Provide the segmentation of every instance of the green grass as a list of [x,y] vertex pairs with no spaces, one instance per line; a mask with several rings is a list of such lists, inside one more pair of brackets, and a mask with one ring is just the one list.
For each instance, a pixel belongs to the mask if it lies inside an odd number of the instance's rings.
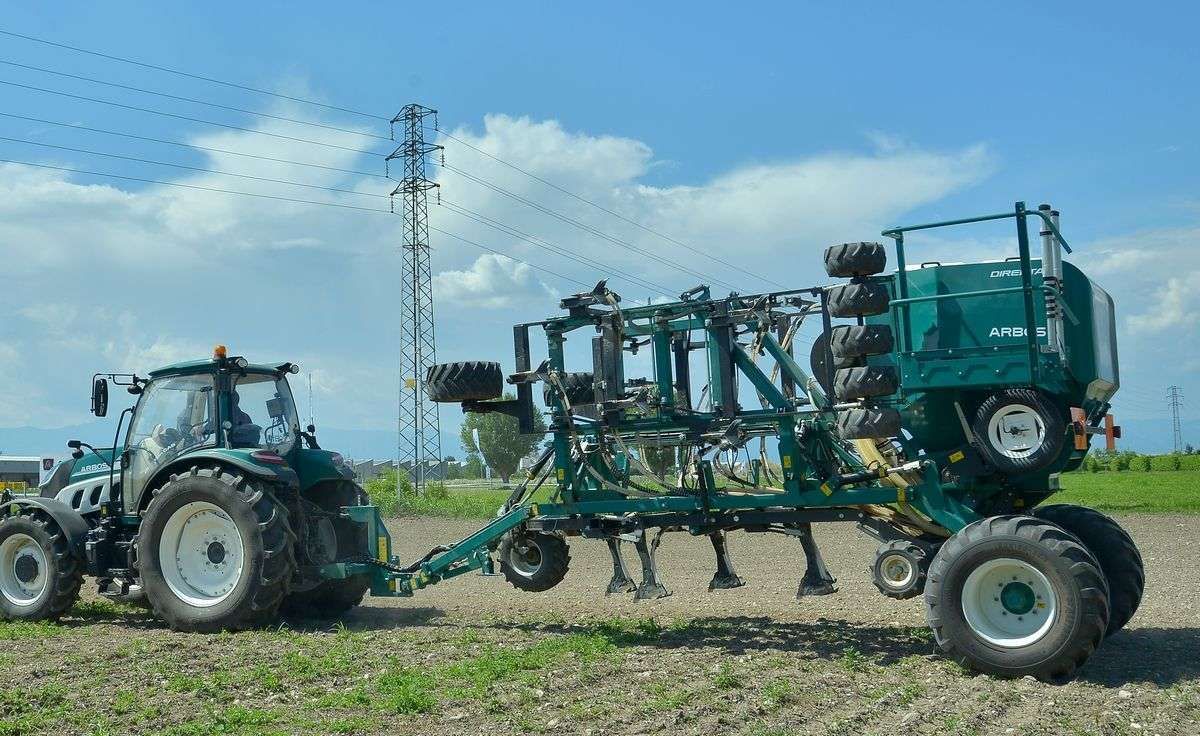
[[1064,474],[1061,479],[1064,490],[1051,497],[1048,503],[1070,503],[1088,506],[1107,512],[1155,512],[1200,513],[1200,470],[1186,470],[1174,472],[1147,472],[1135,471],[1091,473],[1079,472]]

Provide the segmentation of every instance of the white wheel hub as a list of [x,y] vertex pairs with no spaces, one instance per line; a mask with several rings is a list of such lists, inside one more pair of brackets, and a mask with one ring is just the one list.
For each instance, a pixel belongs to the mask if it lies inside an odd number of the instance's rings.
[[896,590],[902,590],[912,584],[917,574],[916,568],[908,558],[898,553],[893,553],[885,556],[880,565],[881,578],[885,585]]
[[542,550],[536,542],[530,540],[518,538],[510,548],[509,563],[514,570],[525,577],[531,577],[537,573],[543,562]]
[[49,580],[46,554],[39,543],[32,537],[23,533],[15,533],[5,539],[0,545],[0,592],[11,604],[19,606],[31,606],[37,603],[45,591]]
[[1053,625],[1057,612],[1057,597],[1046,576],[1030,563],[1013,558],[997,558],[983,563],[969,574],[963,586],[961,600],[963,613],[967,623],[978,636],[993,645],[1010,648],[1027,646],[1042,639]]
[[989,420],[988,427],[987,440],[996,451],[1005,456],[1014,459],[1023,459],[1035,453],[1043,446],[1046,436],[1045,422],[1038,412],[1025,404],[1009,404],[996,411]]
[[242,578],[246,565],[243,541],[235,523],[225,511],[210,502],[196,501],[181,506],[168,518],[159,542],[159,556],[161,569],[165,580],[172,592],[187,604],[198,607],[214,606],[227,598]]

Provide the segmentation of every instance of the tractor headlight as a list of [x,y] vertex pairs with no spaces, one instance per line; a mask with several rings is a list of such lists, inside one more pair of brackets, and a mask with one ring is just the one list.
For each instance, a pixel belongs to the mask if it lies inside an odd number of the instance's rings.
[[232,361],[235,366],[240,369],[245,369],[248,365],[248,361],[243,357],[235,357]]
[[300,371],[300,366],[294,363],[289,366],[289,373],[294,374],[298,374]]

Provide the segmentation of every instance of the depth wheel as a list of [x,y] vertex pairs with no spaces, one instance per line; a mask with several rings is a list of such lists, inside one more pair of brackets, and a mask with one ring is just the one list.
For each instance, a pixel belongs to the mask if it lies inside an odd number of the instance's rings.
[[920,595],[925,588],[929,566],[933,556],[931,548],[924,543],[911,540],[900,539],[889,542],[878,548],[872,570],[874,585],[886,596],[900,600],[909,599]]
[[510,584],[519,589],[531,592],[542,592],[555,586],[563,580],[569,567],[570,555],[567,542],[559,535],[540,533],[511,533],[503,538],[498,549],[501,571]]
[[968,668],[1006,678],[1030,675],[1049,682],[1062,682],[1070,678],[1102,642],[1109,618],[1108,589],[1096,558],[1073,536],[1056,525],[1030,516],[1004,516],[987,518],[967,526],[944,543],[932,563],[925,592],[926,617],[941,652]]
[[20,513],[0,520],[0,620],[56,620],[77,602],[82,580],[83,563],[71,549],[63,532],[47,513],[26,508]]
[[1058,525],[1080,539],[1098,561],[1109,587],[1110,615],[1106,635],[1110,636],[1125,626],[1139,607],[1144,592],[1145,576],[1142,557],[1133,539],[1115,520],[1096,510],[1076,505],[1058,504],[1037,508],[1032,512],[1037,517]]
[[138,567],[142,584],[153,610],[175,630],[204,632],[245,629],[273,621],[297,568],[292,544],[295,537],[289,525],[287,508],[257,482],[221,469],[193,467],[188,473],[173,476],[154,492],[137,537]]

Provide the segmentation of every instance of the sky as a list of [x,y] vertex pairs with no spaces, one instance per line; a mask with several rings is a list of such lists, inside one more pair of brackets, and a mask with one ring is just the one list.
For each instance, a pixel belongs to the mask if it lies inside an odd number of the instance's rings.
[[[309,377],[319,426],[384,433],[396,426],[401,220],[389,214],[383,157],[393,150],[387,120],[408,102],[436,107],[445,151],[429,166],[442,200],[429,202],[439,360],[496,359],[512,370],[511,324],[554,315],[558,299],[602,278],[631,302],[677,294],[706,277],[720,291],[822,284],[821,252],[835,242],[876,239],[885,226],[1002,211],[1018,200],[1055,205],[1075,254],[1067,257],[1110,291],[1117,303],[1122,382],[1113,413],[1138,428],[1126,445],[1150,450],[1170,447],[1166,386],[1183,387],[1185,422],[1195,422],[1200,366],[1200,166],[1195,5],[1169,2],[1143,14],[1114,3],[874,4],[761,3],[734,13],[717,3],[468,3],[418,12],[368,3],[36,4],[5,2],[0,29],[342,108],[322,108],[0,34],[0,160],[0,187],[0,245],[5,283],[0,308],[0,428],[85,425],[89,376],[95,371],[143,371],[166,362],[207,356],[218,341],[254,360],[295,360],[305,368],[296,388],[305,415]],[[913,241],[912,258],[966,260],[1015,254],[1011,225],[984,225]],[[558,246],[555,254],[454,213],[462,207]],[[239,108],[239,112],[53,75],[28,66]],[[453,406],[442,411],[445,451],[455,453],[460,412]],[[479,184],[474,176],[586,226],[586,230]],[[574,198],[474,150],[471,145],[579,196]],[[101,156],[98,152],[177,164],[191,170]],[[82,100],[79,95],[167,113],[163,115]],[[61,123],[140,136],[136,139],[66,127]],[[443,233],[452,233],[519,260],[498,256]],[[336,207],[281,201],[270,196],[319,201]],[[232,189],[265,197],[233,196],[210,189]],[[229,152],[314,164],[299,166]],[[119,180],[65,169],[122,175]]]

